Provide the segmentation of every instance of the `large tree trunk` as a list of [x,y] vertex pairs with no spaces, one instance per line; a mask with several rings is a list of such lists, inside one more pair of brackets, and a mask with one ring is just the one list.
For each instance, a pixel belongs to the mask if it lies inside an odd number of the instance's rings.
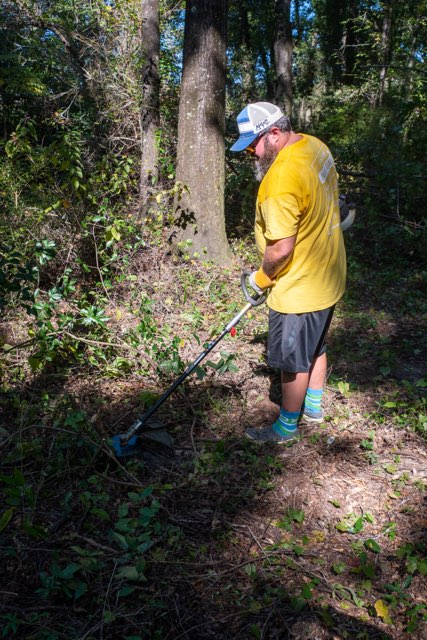
[[219,263],[227,263],[230,259],[230,251],[225,231],[224,208],[225,166],[224,141],[225,113],[226,45],[227,0],[188,0],[186,7],[183,68],[179,113],[177,164],[177,182],[184,186],[175,203],[176,207],[175,221],[177,226],[176,241],[185,242],[186,252],[207,257]]
[[388,89],[388,68],[391,60],[392,44],[392,22],[393,0],[384,0],[382,29],[381,38],[381,66],[380,71],[378,101],[380,106],[383,102],[384,96]]
[[143,64],[142,71],[141,139],[141,165],[140,184],[141,206],[142,213],[147,210],[153,186],[158,180],[158,151],[156,141],[156,132],[159,127],[159,90],[160,86],[159,73],[159,54],[160,44],[159,21],[159,0],[142,0],[142,20],[141,39]]
[[344,84],[350,85],[354,83],[355,77],[356,51],[356,39],[354,31],[354,25],[353,16],[350,15],[343,30],[342,45],[342,57],[344,72],[342,80]]
[[274,53],[276,73],[276,85],[275,98],[277,103],[284,105],[286,115],[291,118],[293,102],[292,95],[292,31],[290,15],[290,0],[276,0],[277,33],[274,45]]
[[243,4],[239,4],[237,10],[240,16],[241,36],[241,45],[239,48],[238,55],[242,76],[242,102],[247,103],[251,101],[254,93],[254,89],[256,85],[256,67],[254,61],[254,56],[251,47],[250,27],[248,17],[248,8]]
[[297,41],[301,40],[302,36],[300,18],[300,1],[298,0],[294,0],[294,8],[295,16],[294,20],[296,31],[296,39]]

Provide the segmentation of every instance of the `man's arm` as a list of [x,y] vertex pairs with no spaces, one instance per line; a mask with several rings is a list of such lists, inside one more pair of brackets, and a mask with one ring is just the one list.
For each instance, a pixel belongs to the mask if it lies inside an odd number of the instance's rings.
[[293,236],[273,241],[267,239],[267,244],[263,259],[262,268],[264,272],[271,280],[284,268],[292,253],[295,245],[296,235]]
[[295,245],[296,235],[274,241],[268,240],[264,254],[263,262],[261,268],[252,274],[249,281],[253,288],[260,291],[270,287],[273,283],[275,276],[284,268],[292,253]]

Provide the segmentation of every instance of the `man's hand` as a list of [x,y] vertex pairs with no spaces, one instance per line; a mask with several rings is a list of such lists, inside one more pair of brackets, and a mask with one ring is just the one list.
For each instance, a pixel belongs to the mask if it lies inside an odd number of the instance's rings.
[[273,285],[273,281],[265,273],[261,267],[259,270],[252,272],[249,278],[249,283],[253,290],[261,296],[263,294],[265,289],[269,288]]

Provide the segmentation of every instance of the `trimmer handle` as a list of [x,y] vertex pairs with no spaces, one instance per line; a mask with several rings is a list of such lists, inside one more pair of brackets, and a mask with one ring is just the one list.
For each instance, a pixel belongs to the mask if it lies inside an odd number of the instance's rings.
[[254,293],[254,295],[250,294],[247,288],[247,284],[246,282],[252,272],[248,270],[244,270],[241,275],[241,286],[245,299],[254,307],[258,306],[262,304],[266,301],[267,297],[267,293],[261,294]]

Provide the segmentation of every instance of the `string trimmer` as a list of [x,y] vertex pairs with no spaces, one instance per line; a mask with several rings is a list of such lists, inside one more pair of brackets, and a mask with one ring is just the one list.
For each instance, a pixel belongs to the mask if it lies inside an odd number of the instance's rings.
[[165,431],[161,431],[162,427],[161,423],[150,421],[153,415],[169,397],[184,381],[227,334],[231,332],[245,314],[252,308],[260,305],[266,301],[266,295],[251,295],[247,289],[246,280],[250,275],[252,271],[244,271],[241,276],[241,287],[247,303],[233,318],[224,328],[221,333],[208,344],[204,350],[187,368],[184,372],[161,396],[147,411],[144,415],[136,419],[126,433],[114,436],[112,439],[112,444],[116,455],[121,458],[136,455],[141,449],[141,445],[139,436],[145,428],[145,436],[152,440],[156,441],[163,445],[172,446],[172,439]]

